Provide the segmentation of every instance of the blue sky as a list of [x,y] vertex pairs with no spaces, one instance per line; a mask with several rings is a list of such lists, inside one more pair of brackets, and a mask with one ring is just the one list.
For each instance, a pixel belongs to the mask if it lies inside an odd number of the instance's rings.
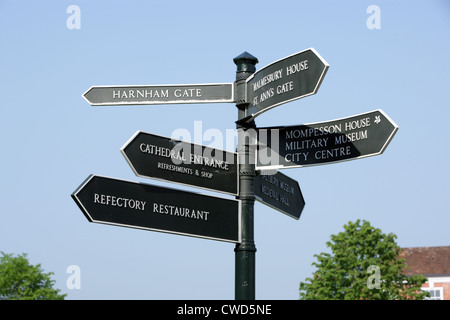
[[[386,233],[395,233],[400,247],[449,246],[450,205],[448,132],[450,69],[449,58],[450,2],[437,0],[421,1],[219,1],[22,1],[0,0],[1,73],[0,135],[2,146],[0,195],[0,250],[9,253],[27,253],[33,264],[41,263],[44,270],[55,273],[56,287],[68,294],[67,299],[234,299],[234,245],[223,242],[89,223],[70,196],[90,173],[210,194],[202,190],[136,177],[119,150],[137,130],[169,137],[177,128],[193,132],[196,121],[201,121],[202,131],[234,129],[237,112],[233,103],[187,105],[92,107],[80,96],[92,85],[185,84],[234,82],[236,68],[232,59],[246,51],[259,58],[258,69],[286,56],[313,47],[331,65],[317,94],[276,107],[256,118],[257,127],[291,125],[326,121],[381,109],[399,125],[399,130],[383,155],[335,164],[282,170],[285,174],[299,182],[306,204],[300,220],[294,220],[260,203],[255,204],[256,299],[298,299],[298,284],[313,272],[314,255],[328,250],[325,243],[349,221],[363,218]],[[81,272],[81,289],[68,289],[66,268],[77,265]],[[65,21],[72,15],[66,11],[71,4],[80,7],[80,29],[69,29]],[[366,23],[372,14],[365,12],[371,4],[380,7],[380,29],[369,29]]]

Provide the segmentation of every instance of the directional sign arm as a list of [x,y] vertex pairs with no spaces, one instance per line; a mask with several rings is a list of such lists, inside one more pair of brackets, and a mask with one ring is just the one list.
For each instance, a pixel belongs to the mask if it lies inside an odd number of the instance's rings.
[[215,197],[168,188],[93,175],[90,175],[71,196],[90,222],[126,227],[197,237],[229,242],[240,242],[240,204],[238,200]]
[[138,131],[120,150],[134,172],[138,176],[166,181],[203,188],[209,190],[222,192],[234,195],[238,195],[238,158],[236,153],[229,152],[204,146],[189,143],[140,131]]
[[144,105],[167,104],[204,103],[230,103],[234,102],[234,83],[220,83],[218,84],[198,84],[176,85],[152,85],[130,86],[94,86],[88,89],[82,96],[88,103],[94,106],[117,105]]
[[398,126],[380,109],[370,112],[350,117],[325,122],[294,126],[265,128],[258,128],[258,143],[256,153],[256,169],[264,170],[319,165],[362,158],[382,154],[398,130]]
[[89,175],[83,182],[71,195],[72,198],[85,216],[88,220],[88,221],[93,222],[93,221],[87,210],[83,204],[83,203],[78,197],[79,192],[84,188],[87,183],[93,179],[94,175]]
[[256,199],[261,202],[295,219],[299,219],[305,205],[305,202],[299,186],[298,182],[283,174],[280,172],[268,175],[262,174],[257,175],[254,180],[254,191]]
[[251,115],[251,118],[245,121],[250,121],[257,116],[266,111],[282,104],[315,94],[318,90],[325,76],[329,67],[328,63],[319,55],[315,49],[310,48],[279,60],[259,70],[247,79],[246,100],[249,104],[247,115]]

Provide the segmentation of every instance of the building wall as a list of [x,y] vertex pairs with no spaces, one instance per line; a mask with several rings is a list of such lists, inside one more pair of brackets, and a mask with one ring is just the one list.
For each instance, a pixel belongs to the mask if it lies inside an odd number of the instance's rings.
[[438,278],[429,277],[427,283],[423,284],[422,288],[443,288],[442,292],[444,301],[445,300],[450,300],[450,277],[436,277]]

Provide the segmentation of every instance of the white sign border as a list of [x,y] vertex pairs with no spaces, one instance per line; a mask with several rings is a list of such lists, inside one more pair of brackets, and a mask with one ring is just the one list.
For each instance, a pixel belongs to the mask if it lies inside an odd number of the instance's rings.
[[[237,153],[223,150],[207,146],[197,144],[181,140],[173,139],[169,137],[142,131],[143,130],[139,130],[121,147],[120,151],[136,176],[138,177],[157,180],[162,182],[166,182],[173,183],[193,188],[198,188],[209,191],[222,193],[234,196],[239,196],[239,157]],[[236,172],[237,170],[236,179],[236,193],[229,192],[221,190],[213,189],[205,187],[198,185],[189,184],[181,182],[163,179],[164,178],[152,177],[148,176],[139,174],[126,154],[124,150],[140,133],[147,134],[159,137],[164,139],[168,139],[193,145],[203,147],[214,149],[220,152],[224,152],[232,154],[236,160]]]
[[[117,226],[135,229],[165,233],[170,234],[180,235],[212,240],[234,243],[242,243],[242,238],[241,229],[242,225],[241,200],[209,195],[195,192],[160,186],[133,181],[121,179],[100,175],[92,174],[72,193],[72,197],[83,212],[86,217],[90,222],[94,223]],[[175,190],[181,192],[191,193],[204,196],[228,200],[238,202],[238,240],[233,240],[220,238],[186,233],[154,228],[143,227],[111,222],[102,221],[98,220],[94,220],[88,210],[84,206],[80,200],[77,195],[94,177],[104,178],[137,184],[147,185],[165,189]]]
[[283,58],[275,61],[271,63],[260,69],[246,79],[245,101],[252,103],[248,101],[247,91],[248,93],[247,87],[249,82],[259,73],[263,71],[267,68],[281,61],[289,58],[293,56],[301,54],[310,50],[318,57],[325,66],[313,92],[297,97],[284,101],[277,103],[257,112],[250,115],[252,117],[247,121],[250,121],[258,116],[263,113],[267,111],[280,105],[294,101],[308,96],[316,94],[323,81],[328,70],[330,66],[326,61],[315,49],[311,47]]
[[[389,144],[392,140],[399,128],[397,124],[381,109],[376,109],[371,111],[347,117],[344,117],[332,120],[325,121],[306,124],[296,125],[282,126],[282,128],[294,127],[301,126],[317,125],[323,123],[344,120],[349,118],[356,117],[364,115],[375,112],[379,112],[395,127],[379,152],[374,153],[360,156],[343,160],[339,160],[321,163],[301,165],[284,166],[282,165],[258,166],[257,158],[258,156],[258,140],[256,141],[255,154],[255,159],[254,157],[255,165],[255,170],[261,171],[264,170],[276,170],[281,169],[300,168],[305,167],[325,165],[337,163],[341,162],[345,162],[369,157],[373,156],[380,155],[384,152]],[[256,128],[259,129],[270,129],[281,128],[281,126],[276,127],[272,127]]]
[[[92,86],[82,94],[82,98],[88,103],[92,106],[112,106],[135,105],[154,105],[177,104],[194,104],[217,103],[235,103],[235,87],[234,83],[210,83],[206,84],[184,84],[142,85],[102,85]],[[151,88],[164,87],[192,87],[221,86],[219,85],[230,86],[231,88],[231,99],[211,100],[179,100],[159,101],[155,100],[153,101],[149,101],[111,102],[93,103],[88,100],[85,95],[91,90],[95,88],[134,88],[139,87],[151,89]]]

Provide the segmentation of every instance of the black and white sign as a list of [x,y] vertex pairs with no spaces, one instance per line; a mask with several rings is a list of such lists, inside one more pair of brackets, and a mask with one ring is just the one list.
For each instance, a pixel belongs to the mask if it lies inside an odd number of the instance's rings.
[[223,83],[221,84],[198,84],[176,85],[153,85],[131,86],[94,86],[90,88],[83,94],[83,98],[89,103],[94,106],[115,105],[142,105],[165,104],[207,103],[221,103],[234,102],[234,83]]
[[91,175],[71,196],[87,218],[91,222],[156,231],[236,243],[240,242],[240,206],[238,200],[213,197],[179,190],[132,182],[95,175]]
[[325,164],[367,157],[382,154],[399,128],[381,109],[370,112],[346,118],[325,122],[295,126],[264,128],[258,128],[257,133],[256,168],[262,170],[286,168]]
[[254,192],[257,200],[295,219],[299,219],[302,211],[305,205],[305,202],[299,186],[298,182],[285,175],[278,171],[276,174],[270,175],[261,174],[256,176],[254,180]]
[[328,63],[312,48],[310,48],[277,61],[259,70],[247,79],[247,89],[246,93],[247,97],[246,101],[250,103],[247,114],[251,114],[253,118],[266,111],[272,108],[285,103],[311,95],[317,92],[322,82],[329,67]]
[[193,186],[234,195],[238,195],[238,173],[237,154],[203,146],[139,131],[122,147],[121,151],[127,161],[137,176],[151,178]]

